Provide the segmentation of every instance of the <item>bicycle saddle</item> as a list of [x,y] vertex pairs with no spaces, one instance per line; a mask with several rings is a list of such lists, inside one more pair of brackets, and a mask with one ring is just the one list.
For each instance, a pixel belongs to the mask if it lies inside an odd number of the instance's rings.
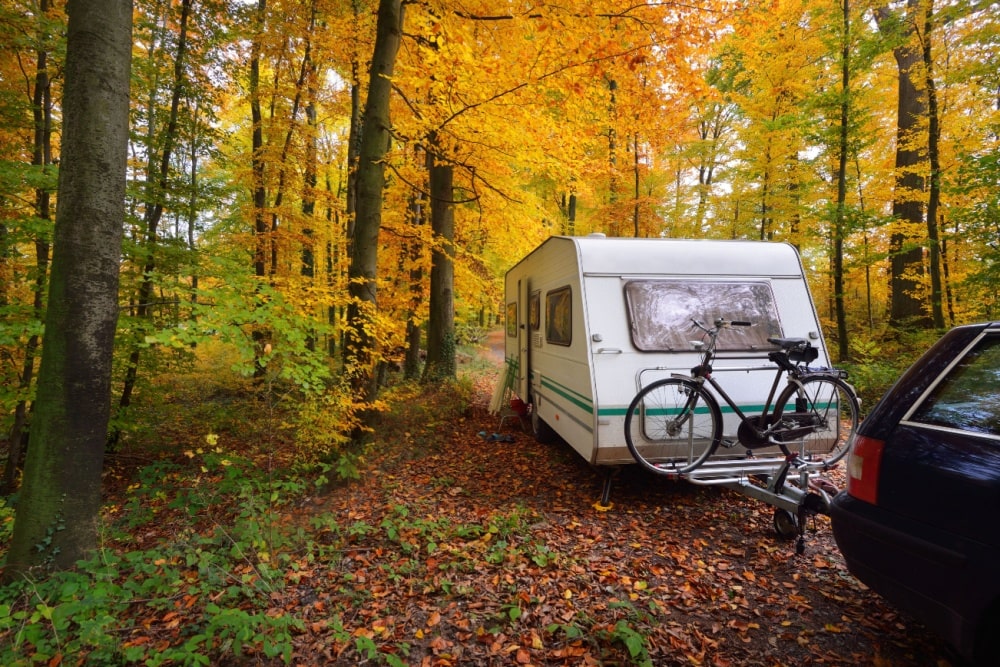
[[781,349],[786,350],[801,347],[808,347],[812,344],[806,339],[802,338],[786,338],[770,337],[766,340],[771,343],[779,346]]

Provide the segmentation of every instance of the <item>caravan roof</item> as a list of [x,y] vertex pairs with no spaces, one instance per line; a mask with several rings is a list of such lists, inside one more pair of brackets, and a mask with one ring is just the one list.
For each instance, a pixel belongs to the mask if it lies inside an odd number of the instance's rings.
[[576,244],[583,272],[592,275],[598,274],[621,275],[623,267],[628,267],[628,273],[639,275],[668,273],[674,275],[708,276],[717,277],[721,275],[764,275],[801,278],[802,269],[797,251],[790,244],[742,240],[714,240],[615,238],[590,236],[586,237],[552,237],[549,242],[559,239]]

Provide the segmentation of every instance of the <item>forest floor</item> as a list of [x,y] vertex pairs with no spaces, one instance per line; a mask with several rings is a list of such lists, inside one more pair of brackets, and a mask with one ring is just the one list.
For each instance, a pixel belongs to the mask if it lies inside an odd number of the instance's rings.
[[[338,563],[315,569],[303,593],[303,614],[310,604],[346,610],[341,620],[352,634],[368,636],[381,647],[405,647],[404,663],[431,665],[903,665],[944,667],[960,663],[934,635],[865,588],[848,572],[834,542],[827,517],[818,517],[809,530],[805,555],[796,555],[795,542],[780,540],[772,530],[772,507],[730,491],[656,479],[628,466],[614,481],[611,510],[599,510],[603,477],[564,443],[544,446],[509,422],[503,427],[485,409],[492,389],[486,377],[481,383],[477,404],[465,420],[438,425],[437,436],[416,447],[402,443],[384,450],[363,480],[316,500],[311,512],[340,517],[340,521],[397,527],[395,532],[357,535]],[[319,656],[344,665],[360,660],[356,647],[331,643],[320,620],[296,641],[296,660],[306,664]],[[482,526],[435,543],[431,526],[443,521],[453,526]],[[511,442],[483,440],[481,432],[509,435]],[[498,365],[503,360],[493,347],[486,350]]]
[[156,429],[136,435],[128,450],[111,455],[105,480],[107,543],[91,573],[58,585],[51,597],[35,585],[5,593],[0,605],[14,622],[0,623],[0,659],[4,664],[113,664],[514,666],[518,665],[789,666],[818,665],[956,667],[960,664],[939,639],[860,584],[846,569],[825,516],[810,524],[804,555],[773,532],[772,507],[729,490],[660,479],[627,465],[613,481],[610,509],[599,506],[604,477],[564,443],[542,445],[511,420],[503,425],[486,410],[504,361],[496,340],[462,359],[463,408],[457,411],[449,394],[432,386],[380,420],[375,444],[360,463],[358,480],[328,485],[275,476],[297,442],[278,414],[262,419],[249,411],[272,409],[240,393],[206,385],[206,372],[193,381],[165,376]]

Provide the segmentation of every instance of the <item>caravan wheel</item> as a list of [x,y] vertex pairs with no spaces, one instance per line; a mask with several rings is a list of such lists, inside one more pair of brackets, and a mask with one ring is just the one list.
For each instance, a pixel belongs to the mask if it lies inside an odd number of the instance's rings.
[[773,524],[775,531],[780,538],[789,540],[799,535],[799,525],[796,515],[787,510],[780,508],[776,508],[773,515]]
[[542,444],[550,444],[556,441],[557,437],[557,433],[539,416],[535,405],[533,403],[531,413],[531,421],[532,431],[536,441]]

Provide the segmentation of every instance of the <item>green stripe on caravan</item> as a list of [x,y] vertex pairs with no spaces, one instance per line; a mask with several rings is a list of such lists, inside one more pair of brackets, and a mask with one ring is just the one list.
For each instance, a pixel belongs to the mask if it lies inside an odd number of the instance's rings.
[[562,397],[568,400],[578,407],[593,415],[593,403],[590,399],[551,379],[543,376],[541,380],[541,386],[545,388],[550,389]]

